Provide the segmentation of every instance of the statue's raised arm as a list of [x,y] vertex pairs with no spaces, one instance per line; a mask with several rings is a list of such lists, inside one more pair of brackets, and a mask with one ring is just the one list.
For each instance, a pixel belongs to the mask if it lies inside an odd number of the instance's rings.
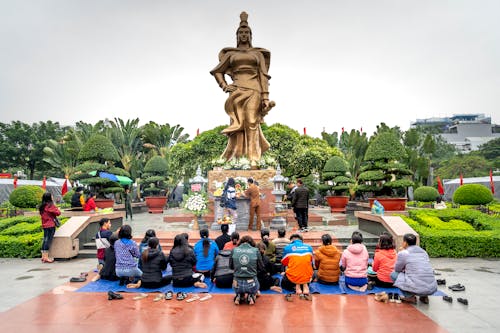
[[[270,52],[265,49],[252,47],[252,33],[248,23],[248,15],[243,11],[240,16],[240,24],[237,30],[237,48],[230,47],[222,49],[219,55],[219,64],[210,72],[215,78],[221,89],[230,94],[225,103],[225,110],[230,118],[230,125],[221,132],[228,137],[228,144],[222,156],[226,159],[245,157],[249,159],[252,167],[256,168],[263,153],[269,149],[269,144],[262,132],[260,125],[263,121],[264,116],[275,106],[274,102],[269,100],[268,82],[270,78],[268,73],[270,64]],[[226,80],[228,76],[232,80],[228,84]]]

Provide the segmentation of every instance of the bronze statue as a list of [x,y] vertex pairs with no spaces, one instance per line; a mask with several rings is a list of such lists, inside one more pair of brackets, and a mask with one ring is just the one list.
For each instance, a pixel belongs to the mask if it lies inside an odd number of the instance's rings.
[[[263,153],[269,149],[270,145],[264,136],[260,126],[264,117],[275,105],[274,101],[269,101],[268,82],[270,78],[268,74],[270,63],[270,52],[265,49],[252,47],[252,33],[247,21],[248,13],[242,12],[240,16],[240,24],[237,30],[237,48],[229,47],[222,49],[219,55],[219,64],[210,72],[224,92],[230,93],[225,103],[225,110],[230,118],[230,125],[221,132],[228,137],[228,144],[222,155],[227,161],[233,158],[247,157],[250,161],[252,168],[256,168]],[[232,83],[228,84],[225,79],[225,74],[232,78]]]

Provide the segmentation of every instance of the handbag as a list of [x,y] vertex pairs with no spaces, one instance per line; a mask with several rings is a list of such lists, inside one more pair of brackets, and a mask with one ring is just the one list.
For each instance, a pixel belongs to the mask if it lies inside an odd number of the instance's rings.
[[61,226],[61,224],[58,218],[56,217],[55,216],[53,220],[54,222],[56,228],[57,228]]
[[222,207],[222,208],[226,207],[227,203],[227,192],[228,191],[224,190],[220,200],[220,207]]
[[100,231],[99,230],[97,234],[98,238],[95,239],[96,248],[98,249],[102,249],[109,248],[110,246],[109,240],[101,237]]

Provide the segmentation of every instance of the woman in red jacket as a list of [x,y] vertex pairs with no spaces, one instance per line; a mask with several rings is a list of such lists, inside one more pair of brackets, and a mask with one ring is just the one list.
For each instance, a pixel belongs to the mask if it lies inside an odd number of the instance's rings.
[[393,287],[393,281],[390,276],[392,271],[393,273],[397,255],[394,244],[392,235],[384,232],[380,237],[377,247],[375,251],[372,270],[378,274],[370,282],[371,286],[374,284],[381,287],[388,288]]
[[41,251],[42,257],[41,261],[44,263],[51,263],[55,260],[48,257],[48,252],[54,236],[56,228],[55,224],[54,219],[61,214],[60,210],[54,205],[52,194],[47,192],[42,195],[42,202],[39,208],[39,210],[41,217],[41,221],[44,234]]
[[93,212],[97,210],[97,205],[96,207],[95,200],[96,196],[95,194],[91,192],[88,196],[85,204],[83,208],[84,211],[91,211]]

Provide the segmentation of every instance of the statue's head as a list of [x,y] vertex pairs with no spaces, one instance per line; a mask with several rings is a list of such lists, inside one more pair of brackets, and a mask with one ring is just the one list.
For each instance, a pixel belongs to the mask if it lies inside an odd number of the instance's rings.
[[252,33],[250,28],[248,24],[248,15],[245,11],[240,14],[240,23],[236,33],[237,37],[237,46],[239,46],[243,43],[248,43],[252,48]]

